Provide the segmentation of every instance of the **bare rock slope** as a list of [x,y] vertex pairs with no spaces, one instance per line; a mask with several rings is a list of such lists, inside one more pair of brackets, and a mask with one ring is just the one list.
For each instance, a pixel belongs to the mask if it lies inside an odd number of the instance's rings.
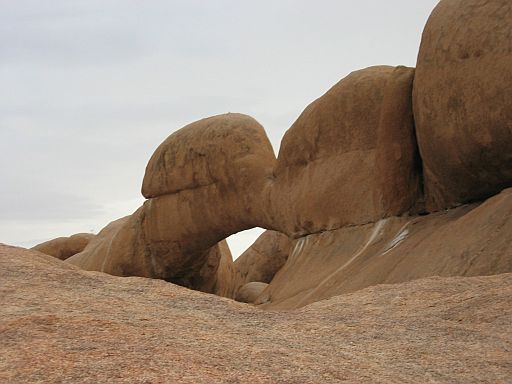
[[256,302],[267,308],[295,308],[339,294],[351,292],[377,284],[399,283],[431,276],[467,276],[488,275],[512,272],[512,189],[507,189],[483,203],[463,206],[457,208],[423,216],[390,217],[377,222],[359,226],[344,227],[337,230],[314,234],[297,239],[286,262]]
[[38,252],[0,245],[0,382],[112,382],[149,383],[180,382],[187,383],[236,382],[266,383],[353,382],[410,383],[426,382],[503,383],[512,381],[512,274],[466,278],[428,278],[405,284],[377,286],[310,305],[300,310],[285,312],[262,311],[234,301],[190,290],[159,280],[132,277],[122,278],[96,272],[87,272]]

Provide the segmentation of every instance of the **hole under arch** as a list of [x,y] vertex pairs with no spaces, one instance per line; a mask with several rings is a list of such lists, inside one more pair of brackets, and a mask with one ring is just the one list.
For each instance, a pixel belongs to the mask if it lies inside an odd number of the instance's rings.
[[246,250],[255,242],[255,240],[266,230],[262,228],[257,227],[242,231],[241,231],[228,237],[226,240],[229,246],[233,259],[235,260]]

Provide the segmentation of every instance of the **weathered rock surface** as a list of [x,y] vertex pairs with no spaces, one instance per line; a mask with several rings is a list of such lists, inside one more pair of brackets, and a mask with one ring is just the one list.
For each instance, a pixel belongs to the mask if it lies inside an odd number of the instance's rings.
[[234,262],[236,270],[239,275],[239,284],[240,286],[250,282],[259,282],[270,283],[277,272],[285,263],[291,249],[292,241],[284,234],[274,231],[268,230],[258,237],[256,241],[241,255]]
[[432,211],[475,200],[481,200],[498,192],[503,188],[512,186],[512,3],[508,0],[442,0],[435,9],[429,19],[423,33],[414,83],[414,112],[418,140],[424,167],[427,207]]
[[349,227],[308,236],[298,239],[287,261],[258,300],[265,308],[278,309],[295,308],[336,295],[356,291],[369,286],[386,283],[399,283],[429,276],[471,276],[499,274],[512,271],[512,189],[508,189],[480,205],[473,204],[425,216],[397,217],[387,218],[371,224]]
[[412,209],[420,196],[419,183],[419,172],[413,123],[411,93],[414,68],[379,66],[354,72],[335,85],[324,95],[309,105],[284,136],[279,153],[271,199],[268,204],[273,214],[273,227],[286,234],[295,237],[344,226],[371,222],[390,215],[399,215]]
[[235,300],[240,302],[249,303],[254,303],[260,295],[267,287],[268,283],[252,281],[252,282],[247,283],[240,288],[237,293]]
[[512,278],[510,274],[486,277],[462,278],[430,278],[405,284],[378,286],[317,303],[296,311],[282,312],[267,312],[230,300],[189,290],[158,280],[139,278],[121,278],[95,272],[87,272],[40,253],[2,245],[0,249],[0,381],[8,383],[57,382],[170,382],[193,383],[232,382],[270,383],[281,382],[317,383],[322,382],[403,382],[488,383],[509,382],[512,377],[512,302]]
[[80,233],[67,237],[61,237],[53,239],[37,245],[32,248],[33,249],[43,253],[57,258],[61,260],[64,260],[82,251],[95,236],[94,234],[86,233]]

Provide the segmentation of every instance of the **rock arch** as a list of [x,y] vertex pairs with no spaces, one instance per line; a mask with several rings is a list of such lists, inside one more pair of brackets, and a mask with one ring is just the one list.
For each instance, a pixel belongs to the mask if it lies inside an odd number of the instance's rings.
[[381,66],[357,71],[343,79],[324,95],[308,106],[286,134],[277,160],[263,127],[251,117],[233,113],[203,119],[188,125],[170,135],[157,149],[147,164],[141,192],[148,199],[135,213],[110,225],[82,252],[70,258],[69,262],[86,269],[98,270],[120,276],[140,276],[164,279],[196,289],[232,296],[236,283],[215,283],[216,275],[235,268],[222,241],[229,235],[256,226],[280,232],[294,238],[351,224],[360,224],[411,210],[419,196],[418,179],[414,165],[416,150],[412,118],[411,91],[414,70],[410,68]]

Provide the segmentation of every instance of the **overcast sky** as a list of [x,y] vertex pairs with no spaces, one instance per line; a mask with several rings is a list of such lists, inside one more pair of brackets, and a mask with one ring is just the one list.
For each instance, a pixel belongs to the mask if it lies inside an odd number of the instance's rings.
[[[80,232],[97,232],[109,222],[133,212],[143,201],[140,188],[146,163],[154,150],[170,133],[197,119],[226,112],[246,113],[257,119],[265,128],[277,153],[281,137],[305,107],[351,71],[379,64],[415,66],[422,28],[437,1],[433,0],[314,0],[268,0],[264,1],[216,0],[148,1],[74,0],[0,0],[0,242],[28,247],[52,238]],[[238,254],[252,242],[257,230],[229,239],[233,253]]]

